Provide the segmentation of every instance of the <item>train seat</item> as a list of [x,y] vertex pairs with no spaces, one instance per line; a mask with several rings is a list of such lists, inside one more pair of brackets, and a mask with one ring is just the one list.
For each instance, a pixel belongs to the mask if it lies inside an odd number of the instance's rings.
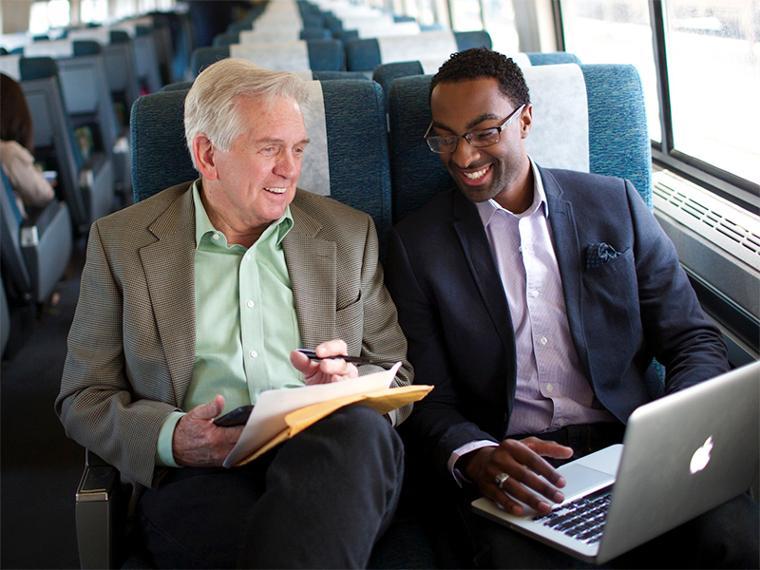
[[74,57],[58,59],[59,76],[67,112],[75,129],[88,129],[96,134],[94,143],[113,163],[115,189],[124,202],[128,197],[131,184],[129,167],[130,161],[130,148],[127,127],[121,125],[116,113],[110,89],[101,44],[91,40],[74,40]]
[[14,193],[9,180],[1,169],[0,178],[3,187],[0,191],[1,250],[4,279],[8,280],[9,293],[21,303],[30,302],[42,305],[48,300],[58,282],[63,276],[72,252],[72,231],[70,215],[66,204],[55,199],[42,208],[28,209],[28,218],[24,219],[16,203]]
[[65,109],[56,62],[50,58],[35,58],[24,58],[20,59],[21,85],[34,120],[35,155],[37,159],[50,164],[49,169],[57,170],[62,195],[69,208],[75,231],[84,235],[94,220],[112,211],[114,203],[114,181],[113,166],[107,154],[94,151],[87,159],[75,137],[71,121]]
[[[531,135],[527,141],[528,151],[540,165],[581,170],[630,179],[650,207],[652,203],[651,172],[651,153],[641,81],[635,68],[630,65],[584,65],[567,64],[532,66],[523,70],[534,106],[534,120]],[[390,91],[389,109],[392,185],[394,221],[402,219],[406,214],[423,205],[437,192],[454,185],[437,155],[430,152],[422,137],[430,121],[428,94],[431,76],[423,75],[395,79]],[[572,109],[574,116],[560,114],[570,102],[581,102]]]
[[369,38],[346,40],[345,45],[347,69],[351,71],[373,72],[380,64],[401,61],[418,60],[422,61],[430,59],[442,62],[446,60],[451,53],[477,47],[492,47],[490,35],[485,31],[458,32],[442,31],[430,31],[408,36]]
[[260,44],[234,44],[222,47],[207,47],[195,49],[191,57],[191,65],[193,76],[197,76],[202,69],[214,62],[227,57],[238,57],[252,61],[259,65],[273,69],[293,71],[342,71],[345,67],[344,61],[345,57],[342,43],[337,40],[298,40],[290,42],[273,43],[264,45]]

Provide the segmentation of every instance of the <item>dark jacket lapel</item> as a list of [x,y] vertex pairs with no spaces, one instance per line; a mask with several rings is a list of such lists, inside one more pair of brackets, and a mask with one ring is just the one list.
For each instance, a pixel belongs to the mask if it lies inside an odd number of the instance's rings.
[[514,353],[514,339],[512,323],[502,283],[495,264],[484,228],[476,207],[457,190],[452,193],[452,214],[454,230],[457,234],[472,275],[494,326],[497,331],[506,351]]
[[581,285],[582,267],[582,256],[572,204],[563,198],[562,189],[550,171],[539,167],[549,208],[549,224],[551,228],[555,252],[562,281],[566,309],[570,332],[578,355],[589,379],[589,359],[583,321],[583,301]]

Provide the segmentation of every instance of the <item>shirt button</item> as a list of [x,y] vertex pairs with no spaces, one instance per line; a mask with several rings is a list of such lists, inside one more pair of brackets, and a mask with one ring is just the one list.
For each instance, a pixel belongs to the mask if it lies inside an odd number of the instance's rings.
[[246,304],[248,308],[253,308],[255,305],[254,301],[252,300],[248,300]]
[[546,345],[548,343],[548,339],[544,336],[541,336],[539,339],[539,343],[542,345]]
[[251,350],[249,354],[251,358],[257,358],[258,354],[257,351],[253,350]]
[[539,296],[539,291],[535,289],[534,289],[529,292],[530,297],[534,298]]
[[552,384],[550,383],[546,385],[546,389],[549,394],[550,394],[553,392],[554,388]]

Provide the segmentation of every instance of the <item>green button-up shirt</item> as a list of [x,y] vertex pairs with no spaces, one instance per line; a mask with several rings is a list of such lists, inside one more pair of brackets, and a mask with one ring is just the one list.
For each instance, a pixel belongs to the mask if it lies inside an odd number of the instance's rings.
[[[290,365],[289,352],[301,345],[291,286],[281,242],[294,225],[289,207],[280,219],[270,225],[250,248],[228,243],[224,234],[214,228],[204,208],[196,181],[192,188],[195,211],[195,227],[196,245],[194,264],[196,336],[193,374],[181,408],[186,411],[211,400],[219,393],[225,397],[225,411],[255,402],[262,391],[271,389],[303,386],[303,377]],[[174,412],[166,419],[159,436],[157,454],[158,464],[177,467],[172,454],[172,440],[174,428],[184,412]]]

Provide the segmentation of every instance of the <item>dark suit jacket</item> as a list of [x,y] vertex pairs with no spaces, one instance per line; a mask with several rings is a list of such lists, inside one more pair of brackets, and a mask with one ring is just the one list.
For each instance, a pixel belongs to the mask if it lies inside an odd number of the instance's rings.
[[[658,396],[712,377],[728,369],[724,346],[716,328],[705,318],[671,243],[629,181],[562,170],[540,169],[549,207],[549,219],[562,280],[571,336],[585,373],[599,401],[623,423],[636,407]],[[507,430],[515,388],[515,342],[507,301],[477,208],[456,189],[443,193],[399,223],[390,235],[385,265],[387,285],[397,305],[399,320],[409,342],[408,356],[415,369],[417,383],[436,385],[431,394],[416,406],[406,428],[414,436],[422,436],[426,448],[435,452],[437,465],[443,468],[453,449],[477,439],[502,440]],[[623,254],[595,268],[586,269],[585,258],[587,246],[604,242]],[[665,386],[649,368],[653,357],[666,366]]]

